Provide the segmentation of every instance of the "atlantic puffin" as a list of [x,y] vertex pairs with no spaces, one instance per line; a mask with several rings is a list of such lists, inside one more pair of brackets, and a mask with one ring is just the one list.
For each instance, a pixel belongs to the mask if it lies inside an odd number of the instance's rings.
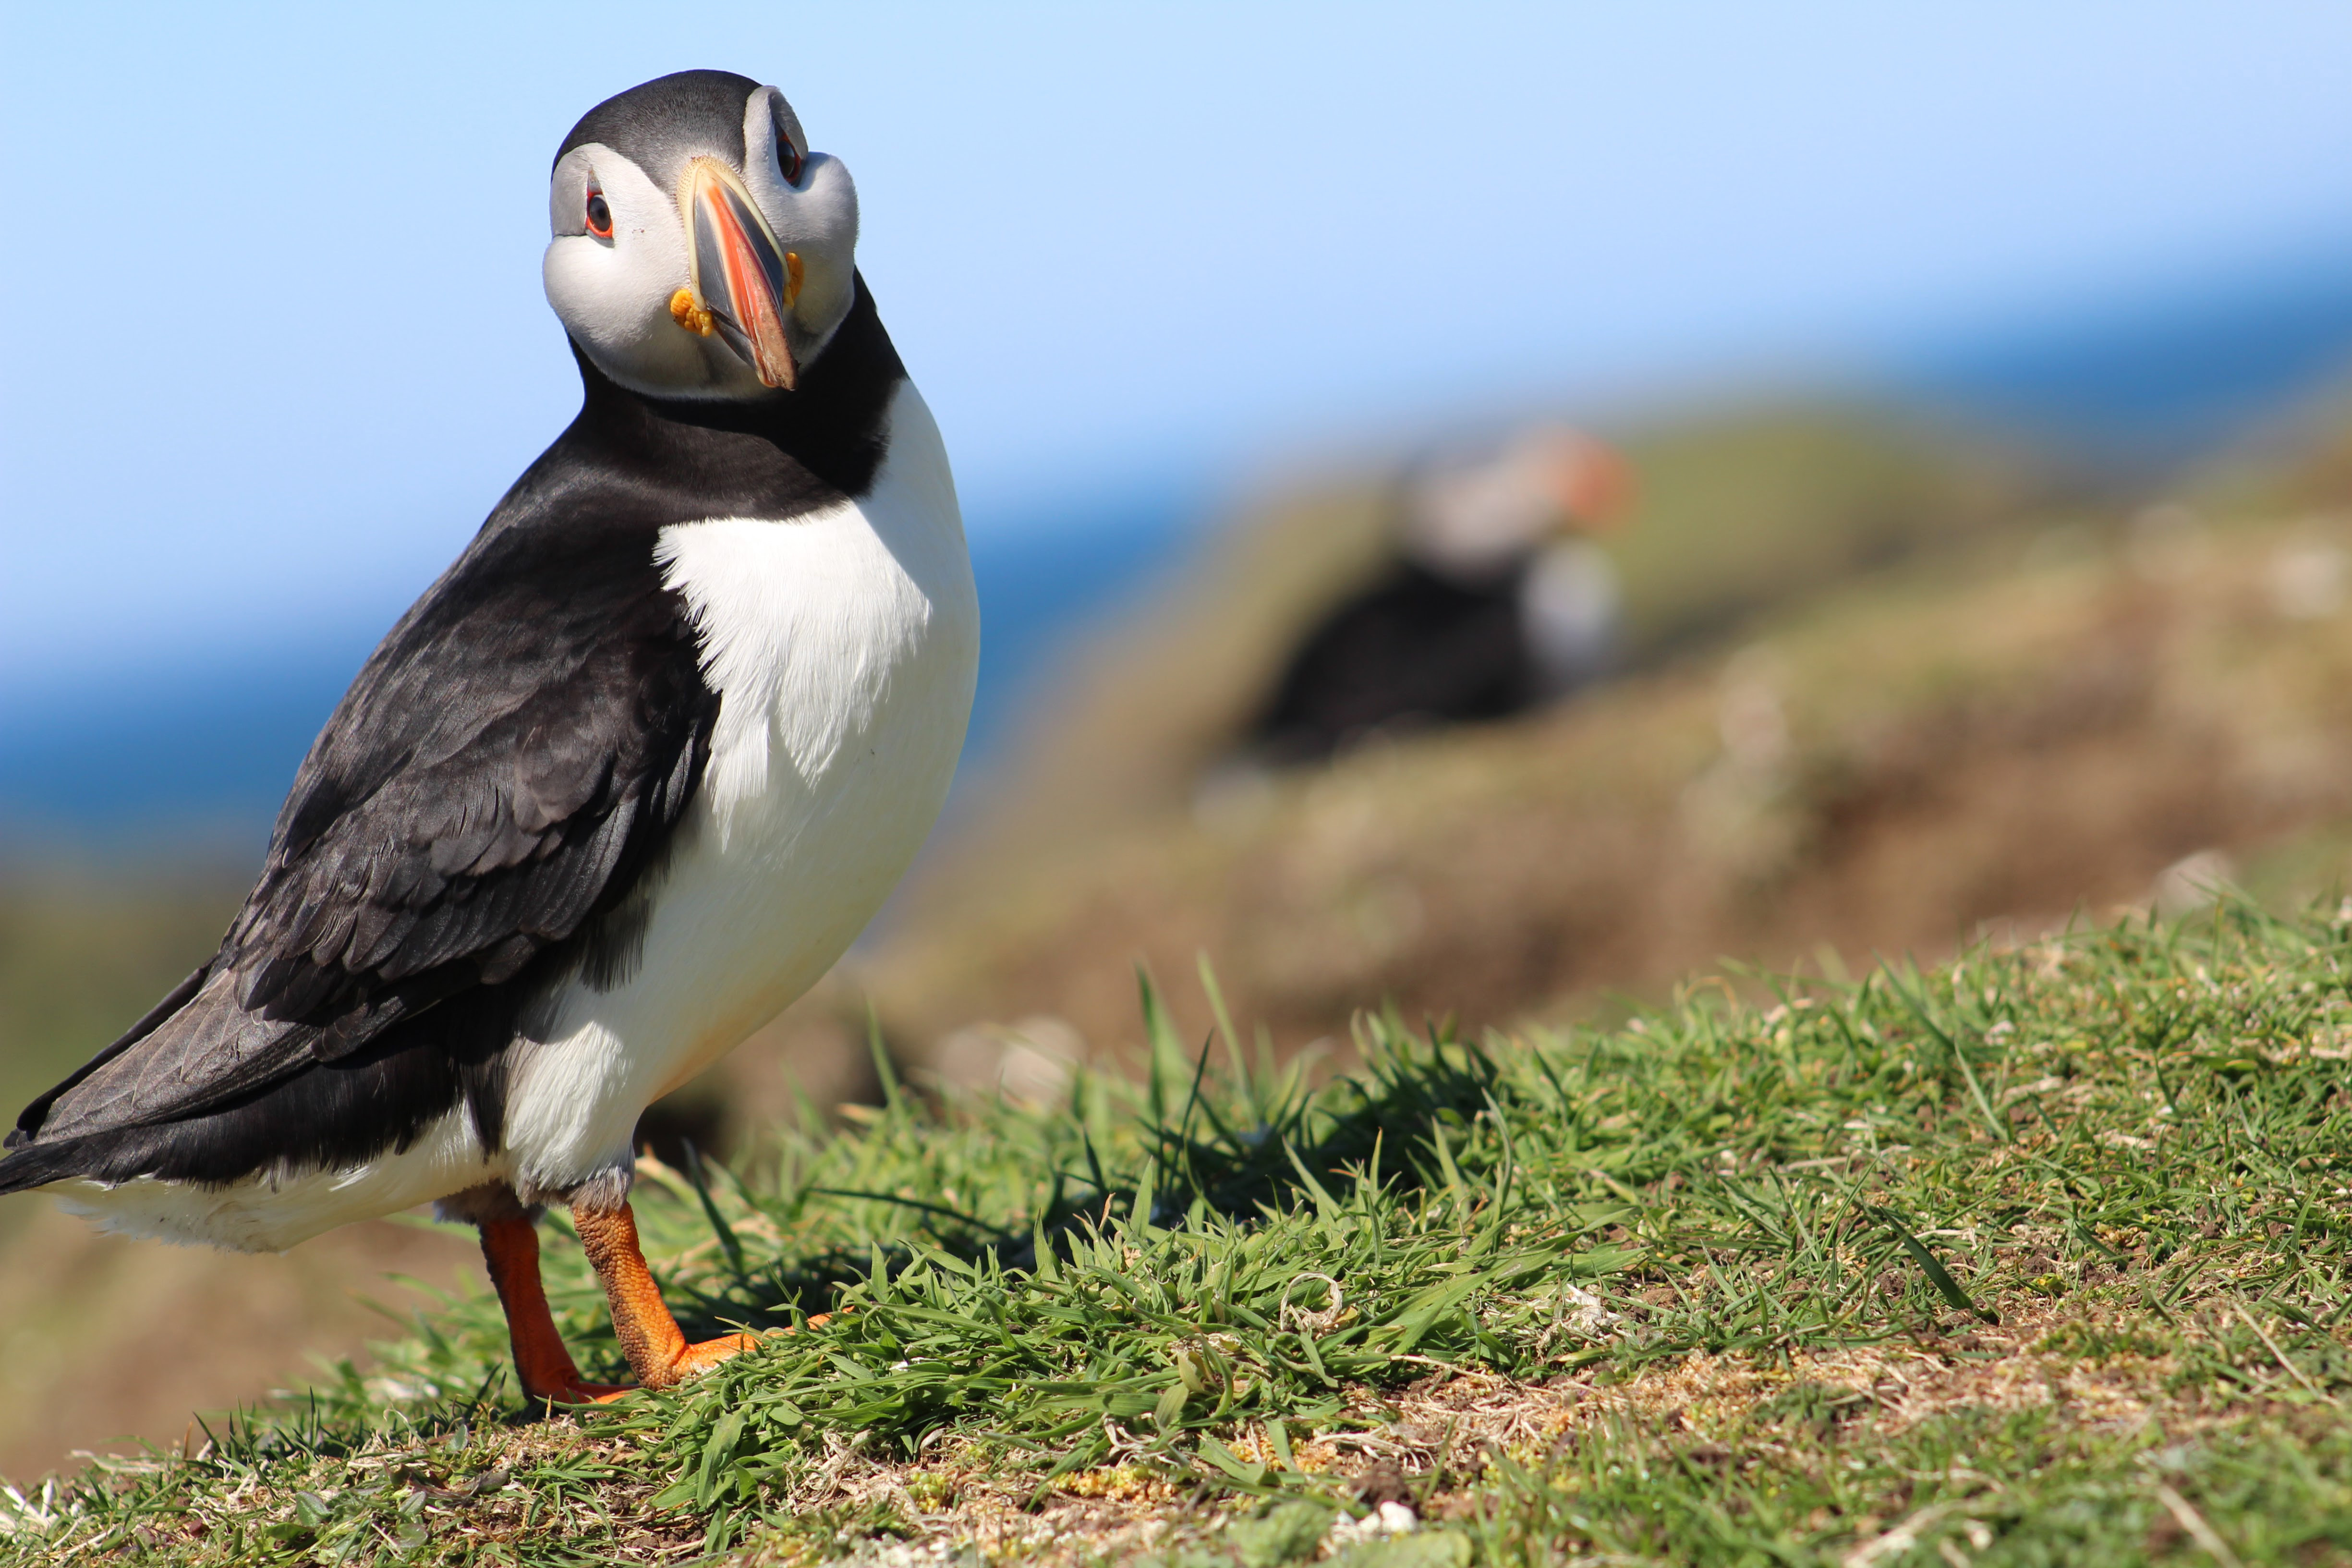
[[1608,673],[1619,640],[1620,597],[1615,570],[1598,539],[1623,514],[1631,480],[1622,458],[1595,438],[1565,426],[1540,423],[1496,440],[1425,455],[1403,473],[1387,492],[1389,550],[1383,572],[1324,614],[1298,641],[1247,729],[1246,741],[1256,763],[1278,766],[1322,761],[1377,733],[1505,718],[1562,696]]
[[666,1387],[749,1345],[748,1335],[687,1343],[646,1267],[631,1211],[632,1131],[647,1103],[706,1068],[814,983],[858,934],[916,854],[950,788],[974,692],[979,611],[947,452],[855,266],[859,202],[846,167],[811,147],[779,89],[729,72],[695,69],[642,84],[591,109],[557,151],[542,279],[584,386],[581,411],[368,659],[303,761],[274,828],[262,873],[215,953],[113,1044],[23,1111],[0,1159],[0,1193],[47,1187],[105,1228],[177,1242],[278,1251],[334,1226],[424,1205],[477,1226],[527,1394],[568,1403],[622,1392],[584,1381],[555,1331],[541,1285],[535,1218],[564,1204],[605,1291],[636,1384]]

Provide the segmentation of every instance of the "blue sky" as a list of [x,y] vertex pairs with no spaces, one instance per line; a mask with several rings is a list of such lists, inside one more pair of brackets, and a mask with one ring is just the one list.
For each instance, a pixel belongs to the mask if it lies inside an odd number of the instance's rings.
[[715,64],[776,82],[860,183],[865,274],[950,439],[976,530],[1008,531],[1162,475],[1213,485],[1308,452],[1531,399],[1593,406],[1865,365],[1975,331],[2298,255],[2352,255],[2352,7],[2238,4],[926,6],[758,5],[40,7],[10,0],[0,21],[0,132],[6,136],[5,367],[0,384],[0,693],[389,620],[442,566],[574,406],[577,384],[538,286],[548,159],[569,123],[597,99],[668,69]]

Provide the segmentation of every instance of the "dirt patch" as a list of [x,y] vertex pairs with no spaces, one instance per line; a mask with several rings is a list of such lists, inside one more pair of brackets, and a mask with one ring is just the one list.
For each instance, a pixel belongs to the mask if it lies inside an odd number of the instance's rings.
[[[301,1561],[341,1561],[356,1546],[413,1552],[431,1538],[461,1540],[476,1551],[549,1528],[546,1503],[508,1482],[511,1473],[539,1459],[554,1458],[601,1478],[593,1493],[582,1487],[566,1499],[562,1524],[568,1534],[595,1538],[598,1562],[662,1564],[694,1558],[702,1549],[700,1522],[675,1510],[652,1507],[658,1484],[625,1479],[637,1456],[633,1444],[582,1432],[566,1418],[525,1427],[457,1432],[451,1440],[427,1446],[381,1440],[303,1475],[307,1485],[289,1484],[274,1468],[232,1470],[217,1487],[194,1490],[188,1505],[124,1532],[120,1526],[95,1521],[52,1554],[55,1562],[77,1561],[86,1545],[145,1558],[154,1552],[299,1553]],[[214,1460],[211,1444],[192,1438],[184,1454],[100,1460],[98,1473],[121,1485],[188,1459],[202,1468]],[[398,1534],[379,1523],[356,1533],[336,1530],[335,1516],[361,1494],[395,1503]]]
[[[1436,1521],[1468,1510],[1497,1452],[1533,1465],[1561,1445],[1633,1430],[1668,1437],[1701,1463],[1839,1426],[1855,1442],[1884,1440],[1959,1409],[2057,1409],[2074,1425],[2119,1433],[2160,1421],[2169,1433],[2245,1418],[2261,1402],[2209,1400],[2195,1387],[2171,1391],[2181,1367],[2168,1352],[2083,1356],[2074,1347],[2123,1322],[2051,1307],[1947,1338],[1762,1355],[1688,1353],[1625,1379],[1568,1375],[1535,1384],[1451,1368],[1383,1395],[1351,1390],[1349,1415],[1324,1433],[1287,1426],[1279,1442],[1264,1423],[1229,1434],[1225,1447],[1244,1462],[1290,1467],[1326,1480],[1359,1511],[1389,1502]],[[1010,1469],[986,1447],[956,1446],[910,1465],[876,1461],[843,1442],[793,1488],[792,1509],[809,1518],[888,1517],[889,1535],[863,1551],[878,1561],[920,1563],[968,1551],[1050,1563],[1108,1560],[1213,1533],[1256,1507],[1249,1498],[1219,1497],[1131,1441],[1137,1453],[1041,1487],[1035,1476]],[[745,1561],[779,1563],[825,1555],[823,1539],[798,1536],[757,1546]]]

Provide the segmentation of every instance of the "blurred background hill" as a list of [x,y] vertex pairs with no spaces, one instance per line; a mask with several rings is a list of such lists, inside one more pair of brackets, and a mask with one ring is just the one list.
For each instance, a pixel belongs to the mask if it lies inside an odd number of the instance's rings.
[[[1074,13],[811,23],[756,60],[862,181],[867,276],[958,456],[987,629],[979,710],[957,797],[915,877],[838,973],[646,1129],[734,1152],[774,1121],[870,1097],[867,1019],[914,1079],[1050,1096],[1081,1060],[1125,1060],[1139,963],[1205,1027],[1193,967],[1206,954],[1238,1019],[1284,1050],[1344,1040],[1354,1011],[1384,1005],[1480,1022],[1603,1010],[1735,961],[1835,968],[2138,906],[2189,910],[2221,879],[2284,900],[2337,886],[2352,837],[2352,107],[2334,79],[2352,26],[2317,7],[1969,15],[1816,5],[1766,30],[1493,7],[1432,40],[1399,11]],[[460,59],[444,47],[456,13],[180,21],[130,33],[10,17],[8,128],[33,140],[110,83],[84,161],[126,168],[163,140],[269,178],[207,180],[167,268],[106,250],[86,258],[92,297],[145,299],[171,324],[168,374],[146,375],[155,323],[91,310],[19,323],[5,378],[8,573],[0,579],[0,1099],[14,1108],[107,1040],[207,952],[245,888],[293,766],[364,653],[568,412],[567,368],[536,292],[541,159],[580,109],[637,79],[708,59],[624,46],[628,13],[584,6],[560,33],[499,17]],[[1306,626],[1381,569],[1392,480],[1417,452],[1536,418],[1573,420],[1623,454],[1639,498],[1607,545],[1623,591],[1616,675],[1510,721],[1377,738],[1321,768],[1242,766],[1241,732]],[[412,1287],[477,1289],[466,1237],[383,1223],[253,1260],[96,1239],[24,1196],[0,1201],[0,1474],[26,1478],[119,1433],[176,1440],[187,1415],[301,1379],[310,1354],[351,1352]],[[330,244],[346,268],[334,300],[256,300],[249,265]],[[320,230],[281,191],[394,190],[384,212]],[[382,242],[427,197],[444,204],[434,247]],[[1450,196],[1435,219],[1399,193]]]

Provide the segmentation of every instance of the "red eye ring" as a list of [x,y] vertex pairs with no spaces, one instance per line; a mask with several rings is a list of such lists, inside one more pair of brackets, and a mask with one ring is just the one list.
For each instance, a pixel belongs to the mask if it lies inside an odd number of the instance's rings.
[[608,203],[601,190],[590,189],[585,203],[585,221],[588,233],[601,238],[611,238],[614,231],[612,216]]
[[780,169],[786,183],[797,184],[805,166],[805,156],[793,142],[790,138],[780,132],[777,136],[776,146]]

